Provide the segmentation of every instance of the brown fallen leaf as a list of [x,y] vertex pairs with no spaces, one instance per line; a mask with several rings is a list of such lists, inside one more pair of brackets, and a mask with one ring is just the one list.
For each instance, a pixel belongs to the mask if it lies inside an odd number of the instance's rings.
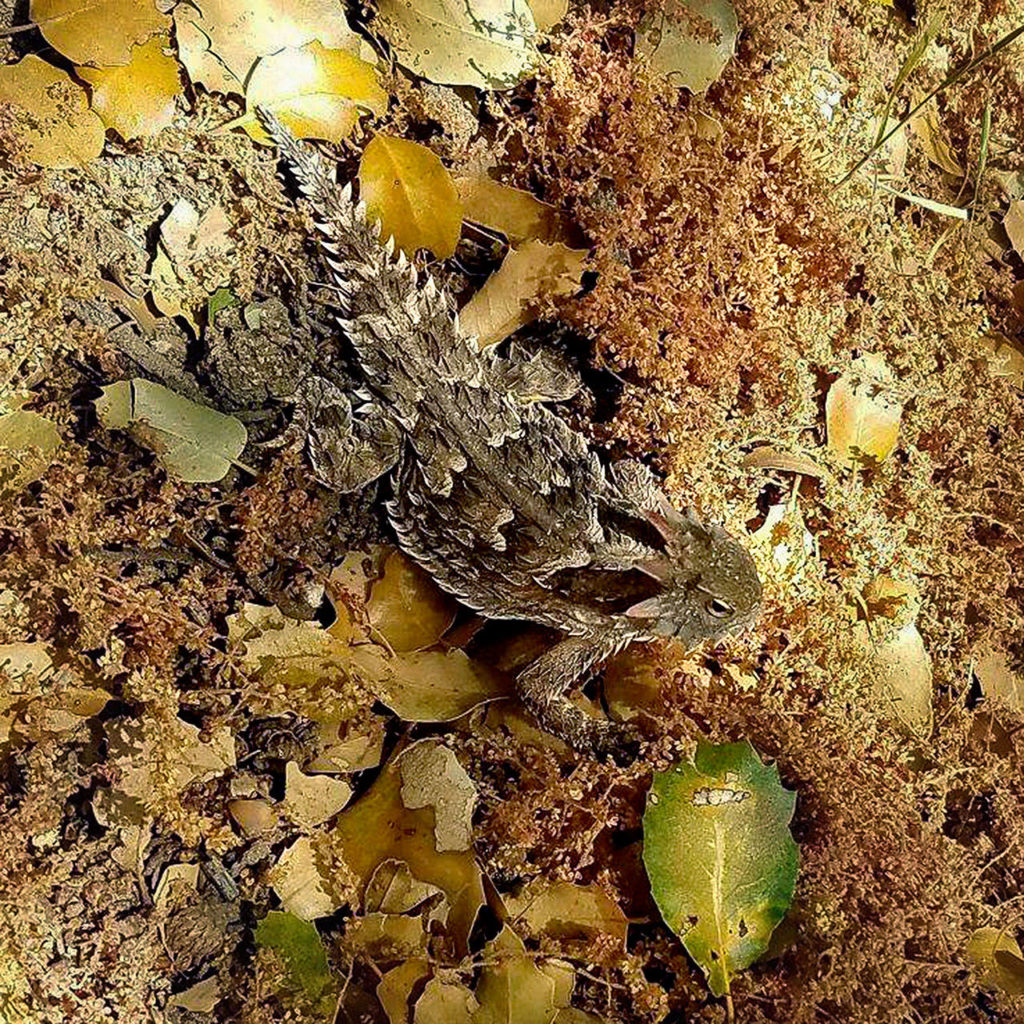
[[165,36],[155,36],[147,42],[132,48],[129,64],[104,68],[78,67],[75,72],[92,86],[91,106],[107,127],[117,131],[125,140],[156,134],[171,124],[175,115],[177,98],[183,91],[177,61],[165,51],[171,41]]
[[450,749],[439,742],[431,740],[422,740],[407,748],[400,757],[401,789],[402,802],[410,809],[432,808],[434,815],[434,836],[436,849],[440,852],[471,849],[473,833],[472,819],[477,799],[476,788],[466,772]]
[[398,652],[415,651],[436,644],[454,621],[457,609],[454,599],[443,592],[426,572],[403,553],[396,550],[386,557],[383,568],[383,576],[373,583],[366,607],[371,624],[383,637],[391,648]]
[[537,317],[547,302],[556,297],[571,295],[578,291],[587,253],[583,250],[571,249],[562,243],[549,244],[532,240],[510,251],[500,267],[471,298],[458,314],[464,334],[476,338],[481,349],[501,341]]
[[483,174],[455,177],[454,182],[463,206],[463,218],[496,229],[506,236],[513,245],[532,239],[538,239],[548,243],[566,240],[567,225],[557,210],[523,190],[502,184]]
[[331,914],[349,901],[336,891],[339,880],[333,872],[330,886],[324,877],[310,838],[302,836],[282,853],[276,864],[267,873],[267,882],[274,888],[285,910],[308,922]]
[[30,15],[48,42],[57,50],[76,64],[90,64],[104,66],[124,64],[129,61],[132,46],[144,42],[156,34],[168,35],[170,18],[158,9],[153,0],[30,0]]
[[441,890],[436,886],[418,879],[413,876],[408,864],[397,860],[386,860],[379,865],[367,885],[364,896],[364,909],[368,912],[378,911],[390,914],[407,913],[434,896],[441,894]]
[[24,145],[27,158],[40,166],[56,169],[80,167],[99,155],[104,146],[105,130],[101,119],[89,109],[86,93],[65,74],[33,54],[28,54],[19,63],[0,66],[0,104],[9,104],[16,108],[14,121],[10,129],[13,137]]
[[504,902],[514,924],[523,926],[530,934],[547,936],[561,940],[576,940],[591,942],[606,935],[624,951],[628,923],[625,915],[616,903],[603,889],[595,885],[583,886],[564,881],[552,881],[538,876],[527,884],[517,896],[504,896]]
[[462,206],[453,179],[438,157],[428,147],[408,140],[378,134],[366,147],[361,157],[358,175],[361,199],[366,203],[368,219],[381,223],[382,239],[394,238],[395,244],[410,258],[420,248],[430,249],[439,259],[453,255],[461,232]]

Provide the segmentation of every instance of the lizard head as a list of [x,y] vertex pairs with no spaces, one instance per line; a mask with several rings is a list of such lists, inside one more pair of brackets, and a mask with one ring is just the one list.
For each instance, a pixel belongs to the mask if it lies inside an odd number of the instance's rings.
[[658,511],[647,514],[664,541],[664,551],[643,565],[643,570],[661,585],[657,594],[630,607],[625,614],[657,636],[676,637],[688,646],[745,630],[755,621],[760,605],[762,589],[752,557],[738,541],[718,526],[706,527],[695,519],[683,516],[665,501]]

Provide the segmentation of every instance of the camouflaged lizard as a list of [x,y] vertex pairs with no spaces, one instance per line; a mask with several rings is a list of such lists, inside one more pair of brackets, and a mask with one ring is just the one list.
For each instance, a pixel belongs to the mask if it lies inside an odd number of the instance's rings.
[[583,752],[616,753],[631,734],[626,726],[586,715],[566,697],[567,688],[595,665],[633,641],[672,636],[689,645],[749,626],[757,614],[762,590],[750,554],[721,528],[705,525],[673,509],[650,470],[632,459],[608,464],[544,402],[564,397],[564,383],[538,359],[504,358],[461,333],[452,301],[429,275],[419,273],[367,219],[364,205],[354,203],[350,186],[338,187],[323,157],[298,141],[269,112],[257,112],[310,205],[340,307],[338,323],[361,368],[364,386],[352,397],[321,377],[303,387],[300,410],[310,461],[324,484],[349,493],[390,471],[394,492],[385,509],[401,548],[459,600],[488,618],[528,620],[558,629],[565,636],[517,677],[521,697],[543,726]]

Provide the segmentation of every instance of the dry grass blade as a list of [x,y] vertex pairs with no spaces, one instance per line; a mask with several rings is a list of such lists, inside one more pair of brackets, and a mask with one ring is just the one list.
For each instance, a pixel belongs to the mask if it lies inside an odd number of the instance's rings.
[[888,97],[883,113],[879,121],[879,126],[874,145],[880,145],[882,140],[892,107],[899,91],[910,75],[923,59],[926,52],[931,43],[935,38],[941,26],[942,12],[937,12],[930,20],[921,34],[916,41],[898,73]]
[[875,152],[899,131],[931,100],[1017,40],[1024,32],[1023,24],[993,44],[979,55],[952,72],[911,109],[896,125],[875,141],[867,151],[836,184],[843,185],[873,156]]

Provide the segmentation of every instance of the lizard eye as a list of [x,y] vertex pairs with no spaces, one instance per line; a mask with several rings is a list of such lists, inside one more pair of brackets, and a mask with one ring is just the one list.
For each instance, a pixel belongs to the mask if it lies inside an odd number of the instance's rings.
[[706,611],[715,618],[725,618],[732,615],[735,609],[728,603],[716,598],[712,598],[706,602],[705,607]]

